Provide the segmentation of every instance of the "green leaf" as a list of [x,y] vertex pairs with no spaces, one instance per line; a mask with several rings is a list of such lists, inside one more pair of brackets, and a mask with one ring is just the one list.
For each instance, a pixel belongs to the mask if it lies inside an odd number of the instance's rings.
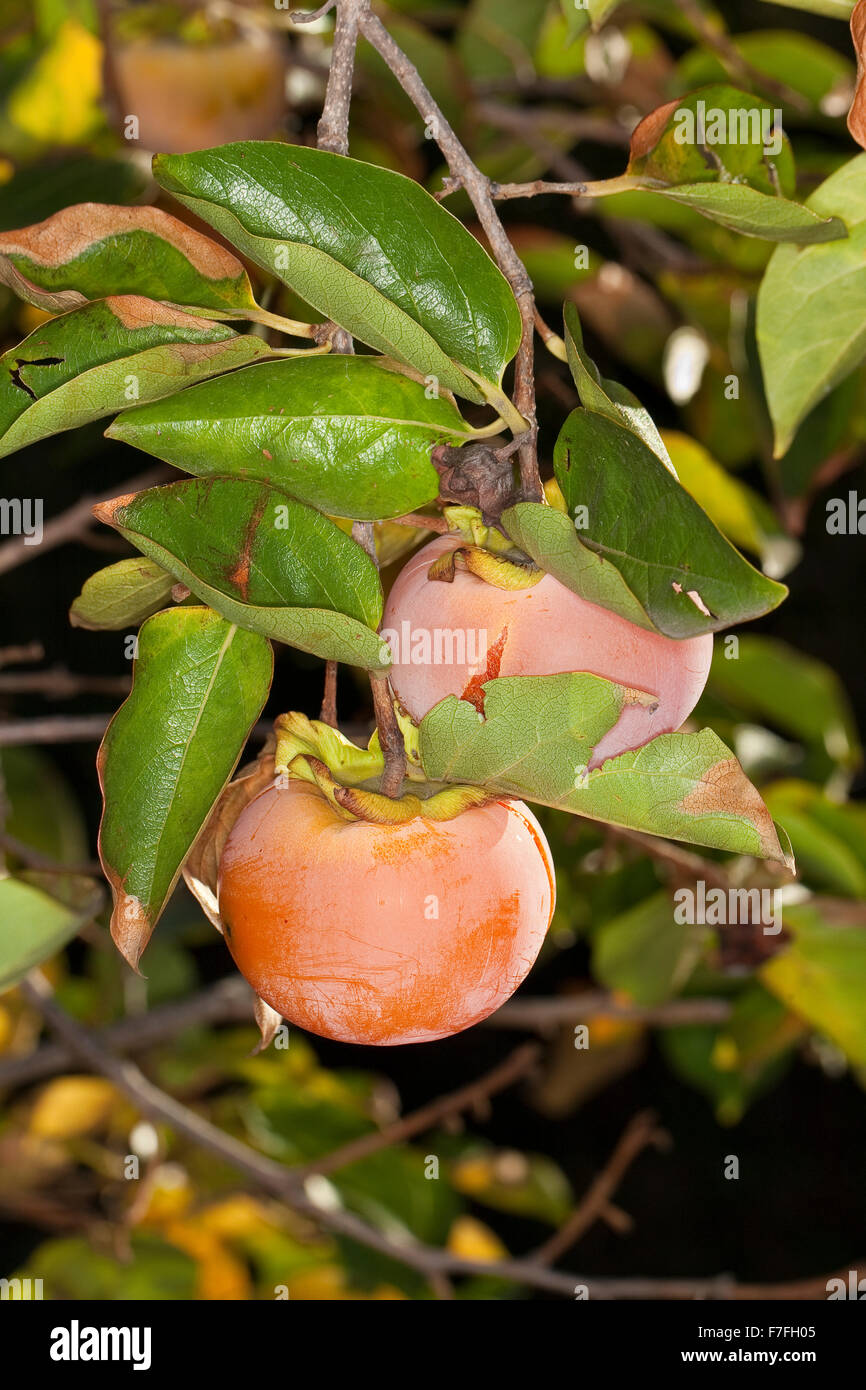
[[71,625],[93,630],[127,630],[138,625],[145,619],[170,603],[174,577],[153,561],[142,557],[132,557],[120,561],[97,572],[85,581],[81,593],[71,606],[69,616]]
[[782,820],[790,837],[802,880],[814,888],[866,900],[866,809],[861,805],[833,801],[813,784],[795,780],[774,782],[766,792],[767,804],[773,816]]
[[707,935],[706,929],[676,922],[670,892],[662,890],[628,911],[610,919],[600,927],[593,937],[592,972],[604,986],[628,995],[636,1004],[650,1007],[661,1003],[679,992],[688,979],[701,954]]
[[822,752],[831,764],[853,769],[859,763],[860,747],[857,728],[848,698],[840,680],[830,667],[776,639],[748,634],[738,637],[735,657],[729,657],[721,646],[715,650],[707,688],[733,705],[740,714],[758,718]]
[[0,280],[29,302],[55,313],[107,296],[138,295],[217,316],[255,316],[257,308],[243,263],[222,246],[159,208],[114,206],[96,203],[78,203],[35,225],[0,234]]
[[758,294],[756,330],[769,410],[774,424],[776,457],[786,452],[800,423],[823,397],[866,358],[866,153],[857,155],[829,177],[809,199],[809,206],[823,215],[834,213],[847,224],[849,237],[825,246],[777,248],[768,266]]
[[548,0],[472,0],[464,9],[457,38],[457,49],[467,70],[474,79],[506,77],[532,70],[532,57],[542,22],[549,7]]
[[568,416],[554,448],[555,474],[571,516],[581,521],[580,540],[616,567],[657,628],[670,637],[683,638],[759,617],[779,605],[788,590],[756,570],[732,547],[701,508],[638,436],[599,413],[580,408]]
[[131,400],[150,401],[172,394],[192,382],[238,367],[272,352],[259,338],[235,334],[230,328],[137,296],[119,296],[89,303],[47,321],[0,358],[0,457],[54,433],[71,429],[124,408]]
[[518,503],[502,513],[502,522],[508,534],[518,547],[541,567],[578,595],[612,611],[641,627],[655,631],[654,625],[616,567],[582,543],[569,517],[551,506],[537,503]]
[[217,478],[188,480],[103,503],[94,510],[98,518],[113,527],[229,621],[323,657],[378,669],[390,663],[382,660],[382,642],[374,631],[382,614],[382,590],[375,564],[360,546],[326,517],[270,486],[250,480]]
[[517,351],[521,329],[519,311],[508,283],[475,238],[423,188],[403,175],[329,152],[273,142],[244,142],[183,155],[157,155],[154,174],[161,185],[317,309],[369,345],[439,381],[440,385],[478,402],[499,389],[504,368]]
[[141,629],[132,691],[108,727],[97,759],[105,807],[100,830],[100,858],[114,894],[112,934],[120,951],[134,968],[174,886],[187,853],[236,766],[248,734],[264,704],[270,685],[273,658],[269,643],[262,636],[240,630],[206,608],[182,607],[156,614]]
[[566,303],[564,307],[565,340],[568,363],[577,388],[581,405],[606,417],[630,430],[641,439],[676,476],[668,451],[649,413],[629,390],[615,381],[603,379],[597,367],[584,348],[582,329],[578,312],[574,304]]
[[58,952],[87,922],[91,921],[102,904],[103,896],[100,886],[84,876],[26,873],[17,878],[0,876],[0,992],[12,987],[32,969]]
[[845,237],[845,224],[835,217],[790,201],[784,195],[794,191],[794,163],[787,138],[774,130],[774,110],[768,102],[725,84],[713,84],[661,106],[644,118],[633,131],[628,165],[621,188],[649,190],[681,203],[737,232],[776,241],[812,242]]
[[866,1067],[866,1012],[862,1006],[866,994],[866,919],[862,905],[842,904],[829,900],[816,899],[811,902],[784,906],[784,926],[793,936],[792,944],[763,966],[760,973],[763,984],[795,1013],[838,1045],[857,1067]]
[[108,428],[107,435],[134,445],[182,469],[201,476],[232,475],[272,482],[294,497],[332,515],[373,521],[398,516],[431,502],[438,495],[439,477],[429,458],[434,444],[464,442],[470,430],[447,397],[428,399],[422,384],[370,357],[329,355],[292,358],[234,373],[159,403],[127,411]]
[[770,3],[808,12],[814,14],[848,21],[857,0],[766,0]]
[[788,862],[790,858],[757,791],[746,778],[733,755],[713,732],[659,735],[637,751],[622,754],[587,772],[594,746],[616,722],[625,704],[649,698],[589,674],[498,678],[484,684],[484,716],[473,705],[452,696],[440,702],[422,719],[418,736],[422,765],[429,780],[481,784],[507,795],[522,797],[593,819],[717,848]]
[[83,813],[69,785],[50,758],[36,747],[10,746],[0,749],[0,783],[3,787],[6,806],[5,828],[10,835],[56,862],[66,864],[80,863],[88,857],[88,835]]

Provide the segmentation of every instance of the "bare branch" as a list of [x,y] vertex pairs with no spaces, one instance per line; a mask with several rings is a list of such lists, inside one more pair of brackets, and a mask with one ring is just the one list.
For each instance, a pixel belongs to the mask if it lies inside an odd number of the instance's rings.
[[732,1006],[728,1000],[706,997],[677,999],[652,1007],[623,1004],[605,991],[587,991],[582,993],[557,997],[531,997],[512,999],[485,1021],[485,1026],[532,1031],[545,1034],[564,1026],[599,1017],[642,1023],[648,1026],[680,1026],[697,1023],[723,1023],[730,1017]]
[[360,14],[369,7],[369,0],[340,0],[337,10],[330,66],[325,99],[317,130],[317,145],[319,149],[347,156],[349,151],[348,135],[349,115],[352,93],[355,55]]
[[295,1171],[305,1176],[313,1173],[328,1174],[392,1145],[402,1142],[433,1128],[443,1121],[475,1106],[513,1084],[535,1066],[541,1054],[539,1044],[523,1044],[490,1072],[452,1093],[440,1097],[422,1108],[379,1131],[364,1136]]
[[122,494],[138,492],[162,482],[171,475],[167,468],[160,467],[122,482],[107,492],[82,498],[65,512],[47,523],[44,527],[39,545],[27,545],[27,537],[19,537],[4,544],[0,549],[0,574],[5,573],[30,560],[36,559],[47,551],[70,541],[79,539],[96,522],[91,510],[96,503],[110,500]]
[[656,1117],[650,1110],[637,1114],[625,1129],[605,1167],[592,1183],[584,1198],[574,1209],[557,1232],[534,1251],[532,1257],[540,1263],[552,1264],[564,1255],[608,1209],[611,1200],[630,1166],[642,1151],[651,1145],[659,1149],[670,1147],[670,1136],[658,1127]]

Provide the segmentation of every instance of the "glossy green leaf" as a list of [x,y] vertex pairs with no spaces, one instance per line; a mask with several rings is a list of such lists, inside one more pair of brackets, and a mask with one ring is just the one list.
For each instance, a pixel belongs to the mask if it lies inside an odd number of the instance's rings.
[[175,578],[159,565],[144,557],[131,557],[96,572],[85,581],[81,593],[71,606],[69,616],[71,625],[94,630],[128,630],[170,603]]
[[19,296],[55,314],[92,300],[119,295],[138,295],[215,316],[243,316],[257,309],[243,264],[225,248],[168,213],[152,206],[128,207],[93,203],[77,203],[34,225],[0,234],[0,281],[9,285]]
[[866,1067],[866,1013],[863,1008],[863,999],[866,994],[866,916],[862,905],[836,903],[832,900],[816,899],[810,902],[786,906],[783,910],[784,927],[793,937],[791,944],[762,967],[760,975],[765,986],[801,1018],[836,1043],[857,1067]]
[[538,565],[580,596],[614,612],[639,626],[654,631],[655,627],[616,566],[582,543],[571,519],[551,506],[537,503],[518,503],[502,513],[503,526],[516,545]]
[[777,457],[786,451],[801,421],[824,396],[866,358],[866,154],[859,154],[831,175],[809,199],[809,206],[823,215],[834,214],[846,223],[849,237],[825,246],[777,248],[765,273],[758,296],[756,329],[769,410],[773,421]]
[[366,552],[329,519],[271,486],[251,480],[219,478],[187,480],[102,504],[94,510],[99,519],[112,526],[229,621],[323,657],[377,669],[390,663],[382,658],[382,641],[373,630],[382,618],[382,591],[376,567]]
[[590,674],[498,678],[484,684],[484,716],[472,704],[448,696],[421,720],[418,744],[424,771],[432,781],[472,783],[602,821],[694,843],[786,862],[789,856],[760,797],[729,750],[712,732],[660,735],[635,752],[624,753],[587,772],[593,749],[604,733],[615,724],[625,703],[647,698]]
[[823,752],[831,763],[853,769],[860,759],[860,746],[855,719],[843,685],[834,671],[823,663],[776,639],[746,634],[738,636],[736,648],[729,655],[722,643],[715,650],[708,685],[709,690],[732,705],[740,716],[757,718]]
[[497,392],[505,366],[520,342],[520,317],[514,297],[504,277],[474,237],[422,187],[403,175],[325,151],[273,142],[243,142],[189,154],[156,156],[153,172],[163,187],[319,310],[369,345],[439,381],[441,386],[480,402],[486,391]]
[[596,365],[585,349],[579,315],[575,304],[565,303],[564,310],[565,340],[568,363],[577,388],[581,405],[607,417],[631,431],[647,445],[676,476],[668,451],[649,413],[627,388],[612,380],[602,378]]
[[0,877],[0,992],[12,987],[32,969],[59,951],[99,910],[104,897],[97,882],[80,875],[50,875],[29,872],[18,877]]
[[89,303],[47,321],[0,358],[0,457],[57,432],[71,429],[120,410],[133,401],[153,401],[195,382],[272,354],[259,338],[235,333],[228,327],[137,296],[119,296]]
[[132,691],[108,727],[97,759],[105,806],[100,831],[100,857],[114,895],[112,934],[119,950],[134,968],[177,880],[183,862],[218,796],[234,770],[249,732],[262,709],[269,690],[273,660],[270,644],[260,635],[241,630],[206,608],[180,607],[150,617],[141,629]]
[[431,502],[438,494],[439,478],[429,458],[434,444],[465,442],[469,429],[448,397],[428,399],[422,384],[370,357],[329,355],[292,358],[232,374],[159,403],[126,411],[106,433],[200,476],[231,475],[271,482],[296,498],[332,515],[369,520],[398,516]]
[[688,979],[702,952],[708,929],[676,921],[671,894],[663,890],[603,924],[593,936],[592,964],[593,975],[607,987],[625,994],[637,1004],[649,1007],[660,1003],[678,993]]
[[568,416],[554,448],[555,474],[570,514],[580,523],[580,541],[618,568],[628,586],[659,630],[671,637],[684,638],[753,619],[777,607],[788,591],[756,570],[733,548],[697,503],[639,437],[602,414],[580,408]]

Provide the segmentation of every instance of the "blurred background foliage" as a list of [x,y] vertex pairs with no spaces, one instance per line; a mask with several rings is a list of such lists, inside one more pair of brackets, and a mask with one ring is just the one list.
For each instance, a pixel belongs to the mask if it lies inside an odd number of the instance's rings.
[[[558,904],[548,943],[519,1001],[489,1026],[423,1049],[353,1050],[292,1032],[289,1046],[251,1055],[257,1036],[243,998],[135,1052],[151,1079],[228,1131],[288,1165],[309,1165],[497,1063],[529,1031],[544,1042],[540,1065],[516,1087],[446,1126],[311,1179],[322,1202],[340,1202],[386,1232],[489,1260],[543,1241],[566,1221],[629,1118],[651,1104],[674,1142],[669,1151],[642,1154],[623,1187],[628,1219],[596,1222],[570,1260],[603,1274],[704,1275],[731,1268],[743,1279],[792,1279],[845,1265],[863,1251],[866,1118],[866,824],[859,729],[866,713],[862,610],[863,538],[827,532],[826,501],[864,487],[865,368],[851,373],[811,412],[784,457],[775,461],[754,340],[754,299],[772,244],[734,234],[685,207],[646,193],[595,200],[540,197],[503,206],[508,229],[534,280],[542,315],[557,329],[562,300],[575,301],[602,373],[628,383],[655,414],[682,480],[731,539],[792,590],[787,604],[752,630],[717,639],[712,676],[692,723],[710,723],[733,749],[790,835],[800,868],[797,884],[781,883],[752,861],[706,858],[727,883],[778,887],[785,926],[779,939],[675,923],[671,891],[702,871],[621,835],[551,811],[542,815],[557,866]],[[107,1080],[37,1063],[40,1017],[14,987],[22,968],[4,952],[2,919],[25,922],[60,1004],[94,1029],[194,1000],[230,972],[225,948],[181,888],[146,956],[146,980],[132,976],[111,946],[90,873],[99,807],[92,738],[31,742],[20,721],[111,712],[130,675],[123,635],[68,628],[65,614],[88,572],[128,549],[83,525],[71,544],[29,552],[25,569],[0,573],[0,742],[6,867],[18,872],[0,886],[0,1275],[42,1277],[47,1298],[380,1299],[433,1296],[420,1276],[364,1248],[325,1236],[186,1141],[143,1120]],[[794,148],[800,201],[854,152],[845,126],[856,70],[847,27],[822,4],[594,0],[585,11],[560,0],[400,0],[381,13],[482,169],[495,180],[606,178],[624,169],[631,128],[645,112],[706,82],[731,81],[780,106]],[[0,33],[0,229],[24,227],[75,201],[158,202],[148,156],[251,137],[313,142],[327,72],[331,20],[300,27],[272,3],[98,3],[94,0],[4,0]],[[445,168],[402,93],[375,53],[360,46],[350,152],[440,188]],[[134,474],[137,460],[91,426],[0,462],[0,493],[16,496],[23,468],[51,515]],[[271,707],[319,711],[319,663],[282,647]],[[577,400],[565,366],[541,352],[538,378],[543,450]],[[45,317],[0,288],[0,335],[9,347]],[[340,714],[357,725],[369,719],[365,683],[341,671]],[[295,317],[306,309],[251,266],[263,303]],[[528,1292],[482,1276],[459,1287],[461,1298],[508,1298]],[[577,1047],[568,1001],[592,1004],[588,1048]],[[382,529],[386,583],[397,557],[393,527]],[[741,1157],[740,1182],[723,1180],[726,1154]],[[447,205],[471,222],[470,205],[457,193]]]

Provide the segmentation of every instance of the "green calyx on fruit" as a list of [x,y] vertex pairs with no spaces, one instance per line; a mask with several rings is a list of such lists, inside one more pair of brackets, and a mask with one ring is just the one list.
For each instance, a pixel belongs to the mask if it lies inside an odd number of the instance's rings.
[[460,546],[442,554],[429,566],[428,579],[451,583],[457,570],[468,572],[494,587],[505,590],[529,589],[544,578],[545,572],[531,563],[507,559],[503,555],[495,554],[482,545]]
[[[276,775],[307,782],[317,787],[345,820],[361,820],[378,824],[403,824],[420,817],[433,821],[452,820],[467,810],[502,798],[481,788],[468,785],[456,785],[433,791],[426,798],[409,792],[396,799],[362,784],[378,780],[384,768],[384,761],[375,732],[366,750],[360,749],[331,726],[296,712],[279,716],[275,724],[276,742],[274,769]],[[408,774],[430,786],[422,776],[416,743]],[[403,713],[403,724],[412,724]]]

